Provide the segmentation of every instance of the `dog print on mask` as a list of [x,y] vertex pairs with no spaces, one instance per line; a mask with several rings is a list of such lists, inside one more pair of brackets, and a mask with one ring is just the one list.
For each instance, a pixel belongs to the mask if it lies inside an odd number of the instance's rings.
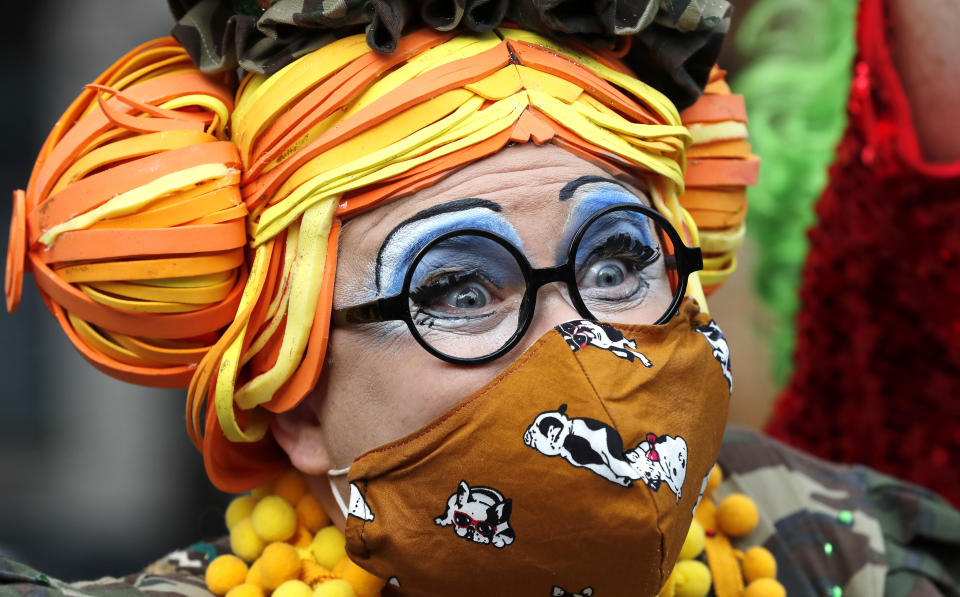
[[498,491],[490,487],[478,486],[471,487],[466,481],[461,481],[457,489],[448,499],[445,513],[433,521],[440,527],[453,526],[458,537],[481,544],[491,544],[498,549],[512,544],[515,539],[515,534],[509,523],[512,507],[512,499],[506,498]]
[[635,340],[627,340],[620,331],[608,324],[594,322],[587,320],[573,320],[560,324],[556,328],[573,351],[575,352],[588,345],[597,347],[608,351],[620,358],[630,361],[638,360],[648,369],[654,365],[645,355],[638,351]]
[[583,588],[579,593],[569,593],[563,588],[558,586],[554,586],[549,597],[593,597],[593,590],[590,586]]
[[688,458],[688,447],[683,437],[660,436],[650,433],[645,441],[641,442],[636,448],[626,454],[627,459],[631,462],[645,484],[656,492],[662,483],[666,483],[669,489],[675,494],[677,503],[681,499]]
[[526,445],[549,457],[560,456],[576,467],[586,468],[607,480],[626,487],[639,478],[638,474],[624,455],[622,440],[618,432],[606,423],[590,418],[567,418],[565,403],[555,411],[549,411],[539,414],[526,431],[523,438]]
[[728,343],[722,331],[713,319],[705,325],[693,329],[702,334],[711,346],[713,350],[713,357],[720,363],[723,374],[728,383],[730,393],[732,394],[732,380],[731,355]]
[[368,522],[372,522],[375,517],[369,505],[366,501],[359,488],[355,483],[350,483],[350,490],[348,511],[348,515],[355,517]]
[[569,418],[566,414],[567,405],[563,404],[555,411],[549,411],[539,414],[525,432],[523,440],[526,445],[549,457],[559,456],[575,467],[586,468],[609,481],[628,487],[635,481],[643,481],[650,489],[657,491],[663,481],[676,494],[679,501],[686,470],[687,446],[682,437],[647,435],[647,439],[632,450],[625,452],[621,436],[613,427],[601,421],[588,418]]
[[697,501],[694,506],[692,514],[694,515],[701,501],[706,489],[713,471],[713,466],[703,478]]

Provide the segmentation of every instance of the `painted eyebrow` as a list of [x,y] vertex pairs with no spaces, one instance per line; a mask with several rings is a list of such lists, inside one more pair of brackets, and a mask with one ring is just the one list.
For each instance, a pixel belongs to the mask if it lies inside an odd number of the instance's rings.
[[383,262],[383,254],[398,231],[414,223],[437,216],[442,214],[479,208],[487,209],[496,213],[502,212],[501,205],[493,201],[477,198],[464,198],[432,206],[415,214],[400,223],[389,232],[377,253],[375,264],[375,287],[378,294],[381,290],[381,273]]
[[633,191],[629,189],[626,185],[614,179],[595,175],[585,175],[567,183],[560,191],[558,197],[561,202],[570,199],[579,188],[584,185],[594,183],[611,183],[621,187],[633,195]]

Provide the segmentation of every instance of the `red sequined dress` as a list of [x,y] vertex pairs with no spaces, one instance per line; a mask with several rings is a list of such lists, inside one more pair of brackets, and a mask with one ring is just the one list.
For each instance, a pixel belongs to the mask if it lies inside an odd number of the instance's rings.
[[[849,106],[849,124],[830,172],[830,183],[816,206],[817,222],[809,233],[810,249],[803,273],[793,378],[776,406],[766,432],[807,451],[830,460],[866,464],[883,472],[929,487],[960,507],[960,163],[929,163],[923,156],[902,83],[892,61],[888,14],[882,0],[864,0],[860,6],[857,55]],[[958,114],[944,114],[945,126],[956,126]]]

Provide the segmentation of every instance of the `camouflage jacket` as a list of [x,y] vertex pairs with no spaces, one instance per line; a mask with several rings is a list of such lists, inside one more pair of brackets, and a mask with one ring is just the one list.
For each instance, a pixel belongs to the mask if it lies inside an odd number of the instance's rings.
[[[790,597],[820,597],[838,595],[845,597],[889,597],[960,596],[960,514],[934,493],[861,467],[835,465],[805,454],[752,431],[728,429],[719,460],[726,477],[713,496],[715,500],[739,491],[753,497],[760,511],[760,522],[752,534],[740,539],[736,546],[743,549],[760,544],[771,550],[778,563],[778,580],[785,586]],[[207,561],[228,550],[225,539],[212,544],[201,543],[170,554],[139,573],[120,578],[106,578],[89,582],[63,583],[20,564],[0,558],[0,596],[71,596],[130,597],[150,595],[210,596],[202,579]]]

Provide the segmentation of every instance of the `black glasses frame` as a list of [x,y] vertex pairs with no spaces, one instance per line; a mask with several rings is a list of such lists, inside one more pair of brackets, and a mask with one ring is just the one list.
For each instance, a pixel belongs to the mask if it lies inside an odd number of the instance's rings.
[[[404,279],[402,291],[396,295],[333,311],[333,322],[344,325],[403,320],[416,341],[431,354],[447,362],[460,365],[481,365],[492,361],[511,351],[524,336],[533,319],[538,291],[544,285],[555,282],[566,284],[573,306],[584,319],[596,321],[581,297],[576,277],[576,255],[583,237],[591,225],[603,216],[619,211],[635,211],[653,219],[667,235],[674,248],[674,254],[665,258],[667,269],[676,269],[678,281],[672,302],[654,325],[668,322],[677,312],[685,294],[689,275],[703,268],[701,248],[686,246],[673,226],[664,216],[647,206],[634,203],[619,203],[607,207],[594,214],[579,227],[568,246],[566,263],[546,268],[534,269],[521,251],[505,238],[485,230],[468,228],[448,232],[438,236],[421,249],[409,266]],[[481,236],[497,242],[515,258],[523,274],[526,287],[519,309],[517,329],[511,338],[498,350],[482,357],[461,358],[446,354],[434,348],[421,336],[414,323],[409,307],[410,283],[418,265],[431,249],[445,240],[464,235]]]

